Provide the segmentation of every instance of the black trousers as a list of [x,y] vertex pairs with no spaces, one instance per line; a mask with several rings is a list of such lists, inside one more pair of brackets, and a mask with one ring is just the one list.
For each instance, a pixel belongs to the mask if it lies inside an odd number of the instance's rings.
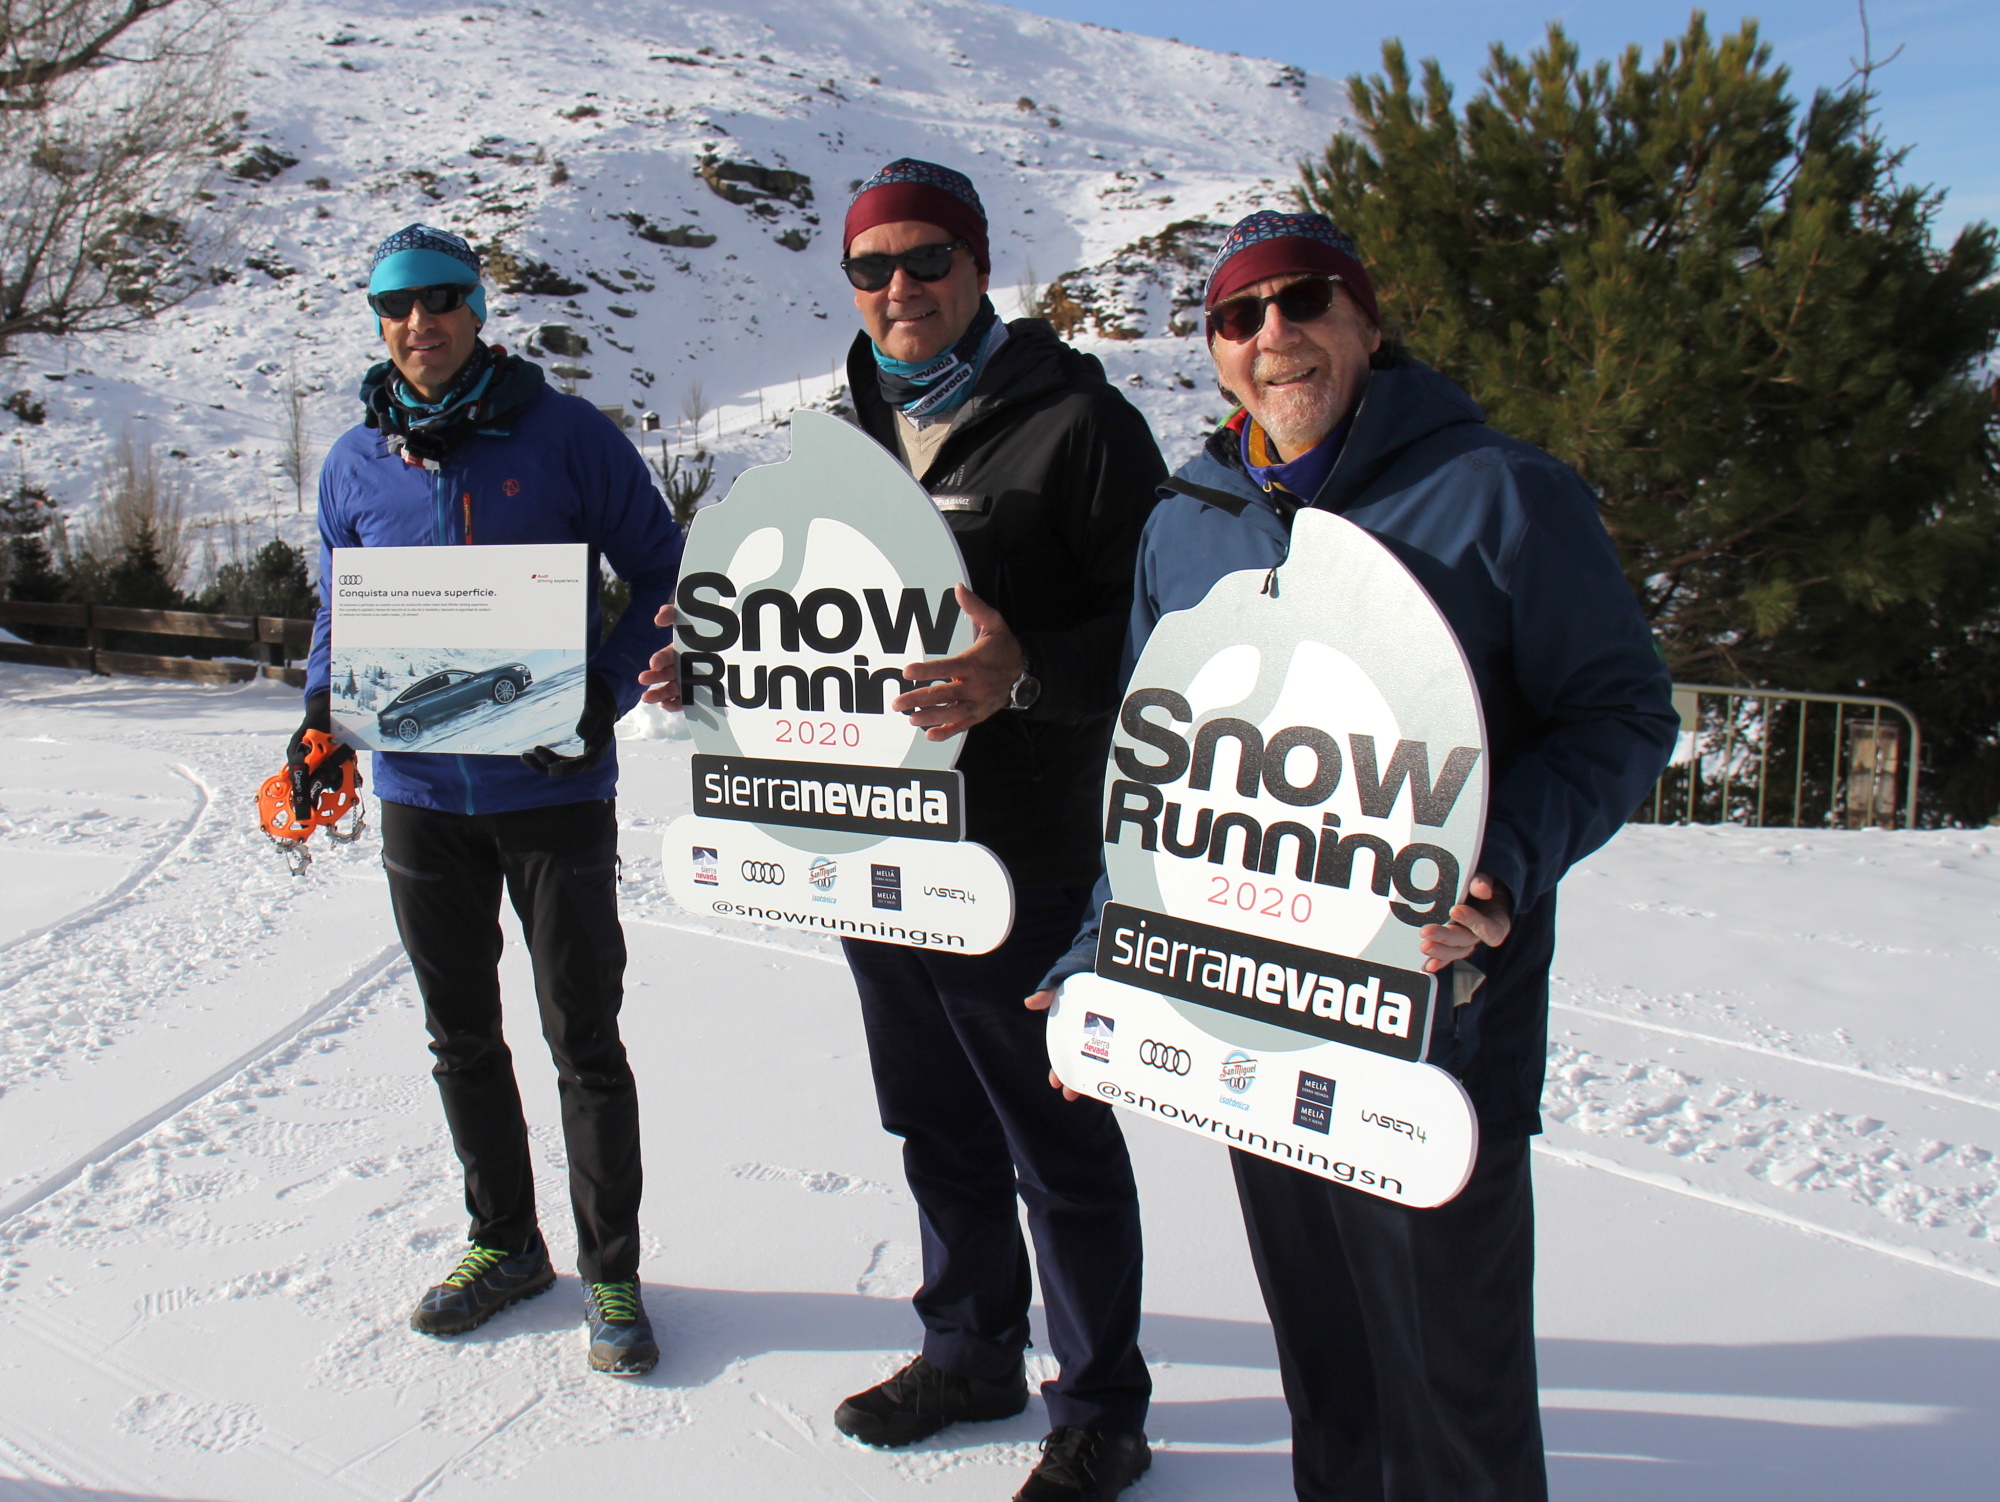
[[1547,1491],[1538,1400],[1532,1307],[1533,1226],[1527,1138],[1482,1141],[1471,1182],[1455,1200],[1430,1210],[1405,1207],[1249,1154],[1231,1152],[1254,1264],[1279,1347],[1281,1377],[1292,1420],[1295,1489],[1302,1502],[1545,1502]]
[[1029,1343],[1032,1276],[1015,1200],[1025,1201],[1059,1378],[1042,1386],[1051,1423],[1142,1433],[1152,1384],[1137,1345],[1141,1308],[1142,1252],[1137,1192],[1125,1144],[1110,1107],[1091,1099],[1067,1102],[1050,1086],[1045,1017],[1022,1006],[1048,967],[1069,946],[1089,894],[1081,890],[1022,892],[1009,940],[990,955],[974,956],[843,940],[858,989],[883,1126],[903,1140],[906,1178],[918,1206],[924,1277],[913,1302],[925,1329],[924,1356],[959,1376],[994,1379],[1011,1372]]
[[471,1241],[508,1252],[526,1249],[537,1227],[531,1154],[510,1052],[503,1038],[498,965],[504,947],[499,915],[503,885],[523,926],[533,969],[542,1032],[556,1066],[578,1248],[578,1271],[584,1281],[621,1281],[637,1277],[642,1179],[636,1090],[618,1029],[626,951],[616,909],[617,833],[614,802],[606,799],[486,815],[453,814],[389,802],[381,804],[384,856],[397,924],[423,998],[440,1096],[465,1179]]

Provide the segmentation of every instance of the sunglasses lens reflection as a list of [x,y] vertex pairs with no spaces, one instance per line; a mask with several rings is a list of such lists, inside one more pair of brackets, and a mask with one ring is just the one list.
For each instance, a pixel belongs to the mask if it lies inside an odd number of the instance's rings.
[[403,321],[409,317],[415,305],[420,302],[428,314],[439,315],[452,311],[464,304],[464,289],[454,284],[422,288],[394,290],[372,295],[368,300],[379,316],[395,321]]
[[1274,303],[1286,320],[1294,324],[1310,322],[1326,314],[1332,306],[1335,284],[1331,278],[1312,278],[1292,284],[1269,298],[1247,296],[1231,299],[1217,306],[1209,315],[1211,330],[1229,342],[1241,342],[1255,337],[1264,324],[1266,307]]
[[851,284],[861,291],[880,292],[890,284],[899,266],[915,279],[926,283],[940,280],[949,274],[958,243],[921,246],[899,255],[873,254],[844,258],[842,266]]

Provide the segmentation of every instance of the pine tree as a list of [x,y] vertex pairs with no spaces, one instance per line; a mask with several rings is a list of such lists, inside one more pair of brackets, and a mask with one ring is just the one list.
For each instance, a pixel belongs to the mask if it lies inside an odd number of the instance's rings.
[[199,595],[198,609],[233,614],[255,614],[308,619],[316,614],[319,600],[309,581],[305,552],[275,537],[245,561],[240,554],[216,568],[214,579]]
[[21,477],[10,494],[0,495],[0,546],[4,546],[4,554],[0,554],[0,577],[7,599],[26,602],[48,603],[63,599],[66,584],[51,547],[49,533],[57,513],[45,490]]
[[1982,222],[1941,248],[1932,238],[1942,194],[1897,180],[1903,158],[1877,132],[1869,70],[1800,109],[1752,23],[1716,41],[1699,14],[1650,64],[1634,46],[1613,63],[1585,64],[1558,25],[1525,61],[1495,46],[1479,93],[1460,109],[1434,61],[1414,77],[1400,43],[1385,44],[1383,75],[1348,83],[1358,128],[1304,167],[1300,198],[1352,232],[1375,275],[1385,318],[1418,355],[1467,387],[1497,427],[1549,449],[1595,486],[1628,575],[1678,680],[1882,693],[1913,701],[1925,721],[1937,814],[1983,821],[2000,801],[1994,706],[1961,683],[1942,693],[1937,671],[1949,661],[1993,684],[2000,664],[2000,490],[1994,401],[1980,374],[2000,337],[2000,242]]

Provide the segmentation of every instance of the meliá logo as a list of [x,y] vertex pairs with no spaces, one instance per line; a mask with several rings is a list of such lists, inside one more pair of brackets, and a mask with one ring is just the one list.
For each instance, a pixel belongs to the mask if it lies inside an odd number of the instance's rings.
[[871,864],[871,906],[877,909],[901,911],[902,907],[901,865],[885,864]]

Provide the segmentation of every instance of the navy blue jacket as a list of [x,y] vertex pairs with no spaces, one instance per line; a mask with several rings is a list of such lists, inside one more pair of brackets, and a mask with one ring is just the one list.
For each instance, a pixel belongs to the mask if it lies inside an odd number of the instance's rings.
[[[637,451],[612,422],[586,401],[545,388],[523,405],[466,440],[434,470],[407,463],[388,448],[383,432],[359,425],[335,442],[321,469],[319,496],[321,602],[307,674],[306,697],[329,688],[332,554],[333,547],[495,545],[583,542],[590,546],[588,579],[596,579],[600,554],[630,589],[630,602],[613,631],[590,655],[590,673],[612,691],[622,715],[642,693],[635,677],[669,635],[652,624],[658,606],[672,598],[681,557],[682,535]],[[595,768],[574,776],[554,779],[509,756],[378,751],[373,758],[374,791],[384,800],[451,812],[491,813],[611,797],[618,781],[615,741]],[[602,631],[597,591],[590,589],[586,641],[596,643]]]
[[[1598,516],[1595,496],[1575,473],[1541,450],[1492,430],[1476,404],[1443,375],[1409,360],[1373,373],[1338,462],[1312,504],[1336,512],[1374,535],[1409,568],[1447,619],[1474,670],[1491,746],[1493,781],[1480,864],[1515,896],[1514,926],[1507,943],[1475,957],[1488,979],[1471,1001],[1440,1018],[1431,1058],[1463,1079],[1487,1134],[1518,1137],[1539,1131],[1557,884],[1570,866],[1609,839],[1648,793],[1667,761],[1678,730],[1668,674]],[[1167,484],[1142,538],[1126,657],[1127,673],[1163,614],[1195,606],[1222,575],[1283,562],[1296,502],[1261,490],[1244,470],[1237,431],[1224,427]],[[1096,944],[1095,917],[1047,983],[1090,968]]]

